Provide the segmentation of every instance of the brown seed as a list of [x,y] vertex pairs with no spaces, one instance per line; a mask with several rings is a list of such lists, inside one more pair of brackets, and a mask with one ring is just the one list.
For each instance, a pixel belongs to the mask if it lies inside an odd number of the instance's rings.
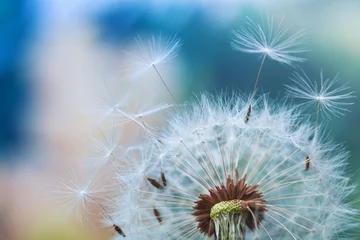
[[160,213],[154,206],[153,211],[153,212],[159,223],[160,224],[162,224],[162,218]]
[[158,182],[154,179],[150,178],[147,178],[147,179],[150,183],[152,185],[156,188],[162,190],[163,188],[163,186]]
[[249,123],[247,122],[249,121],[252,109],[251,103],[249,106],[245,117],[244,120],[245,123]]
[[161,177],[163,186],[166,186],[167,184],[167,183],[164,172],[161,172]]
[[305,171],[307,171],[310,167],[310,157],[308,156],[306,156],[305,165]]
[[121,236],[126,237],[125,233],[124,233],[120,227],[114,224],[113,225],[113,226],[116,232],[120,234]]

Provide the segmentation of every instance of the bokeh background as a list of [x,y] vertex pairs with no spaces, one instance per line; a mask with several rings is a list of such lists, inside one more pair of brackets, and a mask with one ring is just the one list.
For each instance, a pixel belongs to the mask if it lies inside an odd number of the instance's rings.
[[[51,189],[57,178],[79,167],[77,159],[89,147],[85,137],[101,117],[95,110],[101,108],[96,96],[111,95],[111,99],[122,98],[131,83],[125,77],[124,68],[130,60],[124,50],[130,50],[136,55],[135,37],[141,36],[145,39],[153,34],[172,35],[176,34],[184,41],[179,56],[173,61],[161,67],[161,71],[177,98],[187,102],[194,94],[206,91],[214,93],[224,89],[230,92],[250,92],[260,63],[259,57],[236,52],[230,48],[231,29],[239,29],[244,23],[247,16],[257,19],[263,14],[268,14],[278,20],[285,18],[285,25],[293,25],[293,29],[306,28],[306,48],[311,50],[304,55],[309,60],[300,66],[310,75],[317,77],[322,67],[326,76],[332,77],[339,72],[342,83],[347,83],[359,97],[360,87],[360,1],[356,0],[281,0],[226,0],[222,1],[208,0],[150,0],[146,1],[134,0],[1,0],[0,5],[0,240],[77,239],[106,239],[114,233],[103,227],[96,214],[81,225],[72,217],[63,220],[56,212],[58,205],[51,200]],[[321,120],[335,140],[344,144],[351,154],[348,174],[351,180],[360,184],[360,127],[360,101],[358,96],[346,117]],[[284,98],[284,84],[289,83],[289,77],[294,69],[267,59],[263,69],[260,82],[260,92],[269,93],[270,98]],[[134,106],[138,106],[149,100],[150,95],[161,96],[153,102],[172,101],[155,75],[150,72],[134,92]],[[122,130],[120,140],[125,145],[136,141],[138,129],[130,124]],[[360,199],[360,189],[352,200]],[[148,121],[161,121],[157,118]]]

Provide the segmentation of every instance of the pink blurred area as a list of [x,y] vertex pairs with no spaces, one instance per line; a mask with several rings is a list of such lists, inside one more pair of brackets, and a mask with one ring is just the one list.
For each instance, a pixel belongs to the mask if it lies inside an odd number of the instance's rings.
[[[154,73],[146,73],[146,81],[141,81],[141,87],[134,88],[134,83],[129,78],[125,68],[130,60],[128,55],[124,54],[124,50],[137,51],[134,42],[125,42],[121,48],[100,44],[97,38],[97,29],[87,17],[79,15],[71,17],[71,23],[62,18],[61,14],[70,14],[70,1],[52,2],[57,5],[54,15],[44,17],[43,28],[31,42],[27,55],[27,73],[31,80],[35,106],[31,111],[31,117],[27,124],[32,138],[30,146],[26,152],[11,156],[16,164],[0,167],[0,239],[5,240],[74,239],[106,239],[114,235],[111,228],[105,228],[100,216],[98,206],[90,206],[91,215],[81,225],[73,215],[64,218],[61,214],[63,203],[59,203],[53,193],[60,183],[59,178],[68,176],[72,172],[82,173],[87,171],[89,163],[84,157],[84,152],[91,151],[89,137],[93,134],[99,134],[98,127],[101,122],[101,131],[107,134],[111,129],[111,123],[103,122],[104,107],[108,107],[102,99],[120,100],[122,96],[131,90],[131,105],[134,110],[141,107],[143,103],[158,103],[172,101]],[[139,129],[133,124],[129,123],[122,126],[120,142],[124,145],[135,143],[140,136]],[[159,68],[167,79],[171,79],[169,83],[177,96],[182,92],[181,87],[175,87],[177,83],[173,63]],[[149,118],[148,121],[160,121],[156,118]]]

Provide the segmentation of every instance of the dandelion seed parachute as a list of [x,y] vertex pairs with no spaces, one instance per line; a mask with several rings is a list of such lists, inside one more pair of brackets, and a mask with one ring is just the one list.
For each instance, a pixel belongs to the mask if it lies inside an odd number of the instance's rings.
[[139,76],[147,70],[154,67],[171,61],[178,55],[182,42],[176,35],[172,36],[165,37],[161,35],[161,34],[157,36],[153,35],[150,39],[146,41],[139,37],[136,38],[136,43],[140,52],[136,55],[129,53],[132,59],[131,64],[128,70],[132,76]]
[[139,48],[140,52],[132,62],[130,70],[134,78],[135,77],[142,73],[152,67],[156,73],[175,102],[177,101],[167,85],[159,71],[157,67],[159,65],[170,61],[178,55],[182,43],[180,39],[176,35],[165,38],[161,34],[158,36],[152,36],[148,42],[144,42],[139,36],[136,40],[137,44]]
[[92,142],[92,150],[89,157],[88,156],[87,161],[90,161],[90,167],[100,169],[105,165],[110,162],[114,161],[118,159],[118,157],[115,150],[119,148],[120,134],[119,134],[114,122],[113,123],[112,129],[110,132],[109,136],[105,136],[107,135],[101,131],[98,131],[98,135],[100,135],[103,139],[99,140],[99,136],[95,136],[94,134],[90,134],[90,138]]
[[146,44],[139,36],[136,40],[139,46],[143,53],[139,58],[138,64],[151,67],[151,65],[155,65],[170,61],[178,55],[180,48],[182,44],[181,40],[176,36],[164,37],[160,35],[158,36],[152,36],[150,40]]
[[[247,110],[246,96],[234,96],[230,99],[221,96],[217,97],[202,95],[197,101],[186,107],[175,108],[166,130],[157,132],[160,141],[149,135],[148,142],[138,149],[141,153],[141,174],[132,168],[132,161],[126,161],[121,165],[126,174],[119,172],[117,176],[122,188],[108,205],[112,210],[112,216],[117,219],[129,239],[203,239],[209,238],[224,239],[318,239],[346,238],[346,231],[354,226],[353,218],[357,212],[343,202],[353,190],[353,185],[348,185],[343,171],[347,154],[337,145],[312,137],[314,129],[294,109],[269,103],[265,97],[254,102],[252,118],[246,125],[242,119]],[[311,167],[305,171],[306,158],[311,156]],[[160,187],[155,187],[147,178],[154,180]],[[166,186],[162,185],[162,173],[166,178]]]
[[[119,126],[120,125],[132,121],[142,126],[142,124],[139,120],[140,117],[147,117],[171,107],[172,105],[166,103],[162,103],[154,104],[153,99],[147,99],[142,101],[144,99],[135,99],[130,95],[134,94],[134,87],[128,88],[124,94],[120,100],[116,100],[111,97],[109,88],[104,84],[109,96],[107,98],[103,98],[99,97],[103,106],[100,112],[101,116],[99,123],[99,126],[105,119],[115,119]],[[155,96],[150,96],[152,98]]]
[[339,80],[337,74],[333,79],[328,78],[324,79],[323,70],[321,70],[320,75],[320,81],[312,81],[303,70],[301,74],[298,72],[294,73],[291,79],[295,85],[286,85],[286,90],[288,95],[294,98],[303,99],[307,101],[301,105],[315,109],[318,104],[319,109],[320,107],[321,112],[329,118],[333,115],[338,117],[344,115],[344,112],[350,111],[346,107],[353,104],[349,99],[354,98],[354,92],[350,91],[348,86],[344,85],[336,86],[336,85]]
[[61,179],[61,184],[58,189],[53,191],[56,195],[53,200],[62,204],[62,217],[66,217],[74,212],[78,221],[82,224],[84,218],[87,218],[90,213],[89,206],[92,203],[96,203],[96,199],[100,200],[104,199],[103,194],[107,192],[109,189],[98,184],[94,183],[95,174],[89,179],[84,180],[78,176],[80,175],[73,172],[66,178]]
[[247,27],[243,27],[238,31],[233,31],[234,39],[231,44],[235,50],[248,53],[259,53],[269,57],[274,60],[284,64],[291,65],[296,62],[302,62],[306,59],[298,56],[298,55],[306,51],[303,47],[302,37],[306,33],[302,30],[297,31],[289,36],[287,36],[291,26],[283,28],[281,27],[282,21],[278,26],[274,26],[274,20],[268,16],[265,21],[264,19],[261,25],[248,18]]

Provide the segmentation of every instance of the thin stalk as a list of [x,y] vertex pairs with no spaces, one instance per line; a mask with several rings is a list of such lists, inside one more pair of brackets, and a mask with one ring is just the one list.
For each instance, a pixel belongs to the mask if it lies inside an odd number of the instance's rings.
[[320,106],[320,101],[318,101],[316,114],[316,118],[315,133],[315,137],[317,136],[319,121]]
[[177,102],[174,96],[171,92],[167,85],[162,77],[154,64],[152,64],[152,65],[155,70],[157,74],[161,80],[163,84],[173,99],[176,104]]
[[255,94],[259,79],[264,63],[265,60],[267,55],[265,53],[262,59],[262,61],[259,68],[256,80],[254,86],[254,87],[250,100],[250,105]]
[[217,240],[244,240],[245,238],[245,232],[246,226],[244,220],[241,215],[242,214],[236,213],[224,213],[216,216],[212,217],[213,222],[214,220],[215,230],[215,236]]
[[252,109],[252,101],[254,97],[258,83],[259,79],[265,59],[266,59],[266,54],[264,54],[264,55],[261,62],[257,75],[256,81],[255,82],[253,91],[250,98],[250,101],[246,115],[243,122],[248,123],[248,120],[249,121]]
[[92,199],[104,212],[106,216],[112,223],[115,231],[123,237],[126,237],[125,233],[122,230],[118,225],[116,225],[112,218],[108,213],[103,205],[97,200],[91,196],[87,194],[85,194],[88,198]]

